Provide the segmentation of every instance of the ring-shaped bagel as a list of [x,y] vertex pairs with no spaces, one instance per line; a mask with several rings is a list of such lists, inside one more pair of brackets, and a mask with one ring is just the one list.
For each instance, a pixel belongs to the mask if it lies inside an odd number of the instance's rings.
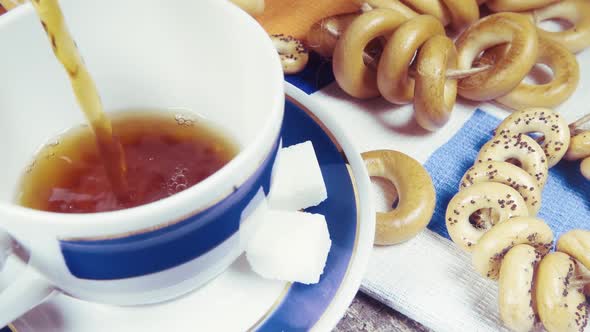
[[576,160],[588,157],[590,156],[590,130],[586,130],[588,131],[583,131],[571,137],[570,142],[567,152],[564,158],[568,160]]
[[547,159],[541,146],[533,139],[527,135],[521,134],[512,135],[504,134],[498,134],[484,145],[481,149],[477,159],[476,163],[480,163],[488,161],[505,161],[511,159],[516,159],[521,163],[521,167],[535,179],[539,188],[542,189],[544,186],[548,176],[548,172]]
[[458,94],[467,99],[479,101],[491,100],[506,94],[516,87],[527,75],[535,63],[538,50],[538,39],[535,26],[525,15],[513,13],[498,13],[486,17],[476,22],[463,32],[456,42],[458,54],[458,69],[471,69],[474,61],[485,50],[504,43],[510,43],[510,48],[490,69],[463,79],[459,81]]
[[561,19],[571,23],[572,27],[563,31],[548,31],[538,27],[538,33],[540,37],[546,38],[563,45],[571,52],[576,53],[581,51],[590,46],[590,2],[586,0],[563,0],[550,5],[546,7],[534,10],[532,15],[537,22],[554,19]]
[[498,300],[500,315],[503,323],[509,328],[514,331],[532,331],[536,320],[536,314],[531,304],[533,300],[531,289],[533,287],[535,271],[541,257],[536,250],[532,246],[525,244],[519,244],[511,248],[503,258],[498,280]]
[[502,123],[496,128],[496,137],[511,136],[519,134],[523,134],[540,132],[545,136],[541,146],[547,158],[547,166],[550,168],[557,164],[563,157],[567,151],[570,143],[570,132],[568,124],[562,116],[550,109],[544,108],[530,108],[515,112],[502,121]]
[[386,9],[375,9],[361,15],[352,21],[346,30],[336,43],[332,61],[334,76],[339,86],[348,94],[354,97],[363,99],[376,97],[380,95],[377,85],[377,75],[374,69],[368,67],[363,60],[363,55],[365,48],[371,41],[377,37],[389,34],[407,20],[404,16],[395,11]]
[[360,15],[356,13],[351,14],[343,14],[325,18],[313,24],[307,34],[306,39],[308,48],[326,58],[332,58],[336,44],[341,34],[345,31],[355,18],[356,18]]
[[309,58],[308,52],[302,43],[302,42],[290,36],[282,34],[272,34],[270,37],[280,57],[282,67],[285,74],[292,74],[297,73],[304,69],[308,62]]
[[501,0],[487,0],[486,5],[489,9],[495,12],[518,12],[527,11],[539,8],[545,7],[560,0]]
[[451,79],[447,79],[445,74],[448,68],[456,69],[457,61],[457,54],[456,49],[451,39],[445,36],[434,36],[423,45],[418,54],[417,61],[417,68],[415,78],[414,105],[416,119],[419,125],[423,128],[433,131],[441,127],[448,122],[451,113],[455,104],[457,92],[457,80]]
[[498,214],[498,220],[491,220],[497,224],[516,216],[528,216],[528,210],[523,198],[518,192],[509,186],[498,183],[479,183],[473,185],[458,192],[451,200],[447,208],[445,218],[448,232],[452,240],[461,248],[466,251],[471,251],[473,246],[477,244],[479,240],[488,230],[474,227],[470,222],[469,218],[473,213],[482,209],[491,209]]
[[542,220],[532,217],[514,217],[496,225],[482,236],[477,244],[473,245],[472,258],[473,266],[478,273],[483,276],[495,280],[498,278],[502,260],[507,251],[514,246],[520,244],[527,244],[535,248],[542,255],[547,254],[553,245],[553,233],[550,227]]
[[552,332],[557,332],[582,331],[587,321],[588,313],[585,295],[573,286],[574,277],[578,271],[577,263],[567,254],[560,252],[554,252],[547,255],[541,260],[537,273],[535,288],[537,308],[540,319],[547,331]]
[[451,22],[451,17],[449,11],[442,0],[401,0],[402,3],[413,9],[417,12],[422,14],[429,15],[434,17],[445,26]]
[[456,31],[459,31],[464,28],[470,25],[479,20],[480,16],[479,7],[477,1],[471,0],[442,0],[447,9],[448,9],[451,21],[451,24]]
[[476,183],[480,183],[495,182],[507,185],[518,191],[525,201],[527,205],[530,216],[535,216],[541,207],[541,192],[535,179],[521,168],[507,162],[499,161],[486,161],[476,164],[467,171],[461,180],[459,190],[466,188]]
[[436,196],[432,181],[428,173],[420,163],[401,152],[389,150],[377,150],[363,153],[362,156],[370,176],[384,178],[392,182],[395,187],[399,197],[397,207],[389,212],[378,212],[376,218],[376,228],[375,243],[381,245],[397,244],[408,240],[423,230],[431,220],[434,211]]
[[393,34],[386,44],[384,48],[379,62],[377,74],[377,82],[378,88],[382,96],[391,103],[400,104],[405,104],[413,101],[415,83],[414,79],[409,76],[408,72],[417,50],[428,40],[434,36],[446,34],[443,26],[435,17],[428,15],[421,15],[402,24]]
[[578,261],[583,264],[586,268],[590,269],[590,231],[586,230],[573,230],[561,235],[557,243],[557,251],[564,252]]
[[587,157],[583,159],[580,164],[580,170],[582,174],[586,179],[590,180],[590,157]]
[[530,107],[547,107],[552,108],[561,104],[569,98],[576,90],[578,86],[580,73],[578,62],[576,58],[570,51],[560,44],[544,37],[539,37],[539,48],[536,63],[546,65],[552,70],[553,74],[551,81],[541,84],[531,84],[527,83],[523,80],[520,84],[507,94],[496,98],[496,101],[513,109],[519,110]]
[[388,9],[396,11],[404,16],[408,19],[414,18],[419,15],[417,12],[398,0],[358,0],[360,3],[365,2],[373,8]]

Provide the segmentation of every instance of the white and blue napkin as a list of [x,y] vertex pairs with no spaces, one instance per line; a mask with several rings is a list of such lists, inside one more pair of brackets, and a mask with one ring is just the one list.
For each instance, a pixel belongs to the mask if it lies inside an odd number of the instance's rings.
[[[358,100],[347,96],[333,81],[331,63],[314,55],[304,73],[286,77],[286,81],[306,92],[322,108],[321,112],[331,117],[347,132],[348,136],[360,151],[379,149],[393,149],[406,153],[424,164],[431,175],[437,191],[437,206],[429,227],[417,237],[401,245],[374,248],[362,288],[364,292],[435,331],[498,331],[504,329],[498,315],[496,283],[482,278],[472,268],[470,255],[460,250],[448,237],[444,220],[446,205],[457,191],[459,182],[465,171],[472,165],[481,146],[491,138],[492,131],[509,112],[492,104],[477,104],[459,100],[447,125],[432,134],[418,127],[413,117],[412,105],[398,106],[390,104],[382,99]],[[556,236],[574,228],[590,229],[590,183],[581,176],[578,169],[580,163],[563,161],[552,169],[543,194],[542,208],[539,214],[552,228]],[[557,109],[570,122],[590,111],[590,82],[590,51],[577,54],[581,70],[579,87],[574,96]],[[375,201],[383,204],[383,196],[377,195]]]

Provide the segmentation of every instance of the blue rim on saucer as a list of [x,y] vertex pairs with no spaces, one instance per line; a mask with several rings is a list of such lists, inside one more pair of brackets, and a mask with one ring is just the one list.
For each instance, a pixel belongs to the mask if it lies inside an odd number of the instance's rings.
[[338,144],[331,136],[327,128],[306,108],[288,97],[285,106],[285,116],[281,133],[283,146],[288,146],[310,140],[313,144],[327,189],[328,199],[317,206],[307,209],[307,212],[323,214],[326,218],[331,239],[332,245],[324,271],[319,283],[314,285],[306,285],[298,283],[292,284],[277,304],[274,310],[259,324],[254,329],[258,331],[281,331],[308,330],[313,327],[328,307],[333,299],[346,275],[353,253],[356,247],[358,232],[357,199],[353,184],[353,180],[347,166],[347,160]]
[[[288,284],[272,306],[250,329],[254,331],[306,331],[315,326],[333,302],[336,295],[343,291],[343,282],[347,276],[355,253],[358,247],[360,222],[357,192],[355,190],[355,182],[342,149],[325,125],[307,108],[287,96],[283,126],[281,133],[283,147],[311,140],[313,144],[327,189],[328,198],[318,206],[306,210],[307,212],[323,214],[326,218],[332,243],[325,268],[318,284],[306,285],[298,283]],[[20,328],[17,321],[16,326],[4,327],[0,332],[17,332]]]

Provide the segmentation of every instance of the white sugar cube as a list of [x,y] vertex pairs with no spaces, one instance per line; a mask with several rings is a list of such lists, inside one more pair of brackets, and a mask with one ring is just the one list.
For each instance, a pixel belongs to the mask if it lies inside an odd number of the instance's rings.
[[249,242],[246,251],[246,256],[253,270],[264,278],[311,284],[319,282],[322,273],[330,250],[331,242],[325,218],[323,215],[294,211],[283,211],[271,210],[266,213],[265,219]]
[[312,144],[309,140],[305,142],[284,148],[280,151],[271,182],[271,186],[268,201],[270,207],[274,209],[281,209],[294,211],[318,205],[327,198],[327,192],[318,161]]

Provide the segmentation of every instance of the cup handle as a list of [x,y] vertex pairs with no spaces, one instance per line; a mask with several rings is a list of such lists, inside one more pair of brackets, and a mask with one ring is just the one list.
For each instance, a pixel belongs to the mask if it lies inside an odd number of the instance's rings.
[[32,267],[21,260],[18,256],[13,253],[15,243],[10,236],[0,230],[0,274],[2,274],[6,264],[17,264],[24,265],[24,269],[4,290],[0,292],[0,328],[7,325],[50,297],[55,293],[55,287],[44,277]]

